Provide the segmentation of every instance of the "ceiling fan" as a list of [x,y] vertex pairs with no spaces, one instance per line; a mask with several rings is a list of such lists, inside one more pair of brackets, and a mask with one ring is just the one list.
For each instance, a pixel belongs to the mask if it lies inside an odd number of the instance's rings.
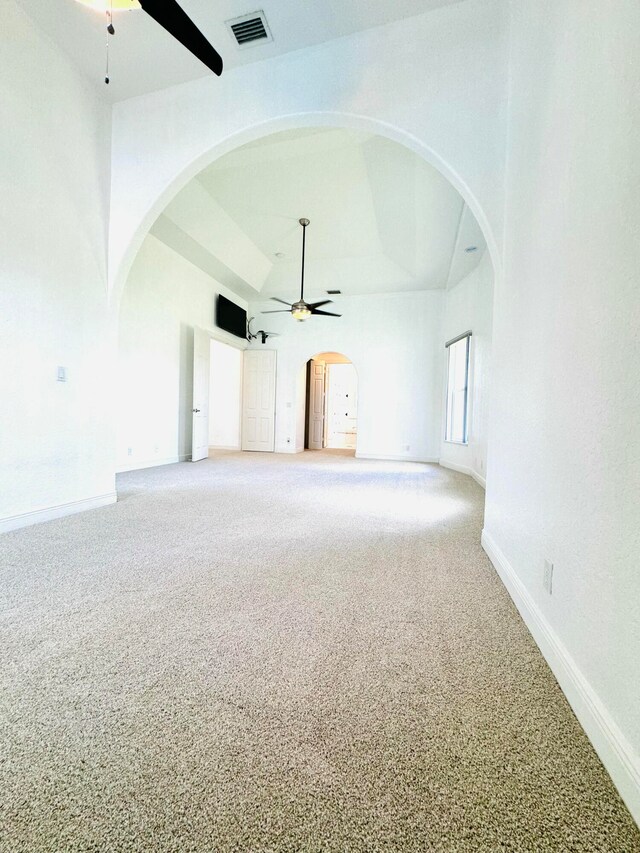
[[[223,62],[222,58],[188,16],[176,0],[78,0],[85,5],[106,9],[108,24],[107,28],[108,36],[116,34],[112,19],[112,13],[114,9],[136,9],[140,8],[168,32],[207,67],[217,75],[221,76],[223,69]],[[104,81],[109,84],[108,61],[108,37],[107,40],[107,73]]]
[[263,314],[278,313],[291,313],[294,318],[299,321],[303,321],[310,316],[315,315],[338,317],[342,315],[320,310],[320,307],[332,303],[332,300],[326,300],[314,303],[307,303],[304,299],[304,282],[305,260],[306,236],[306,229],[310,223],[310,219],[301,218],[299,222],[303,229],[301,285],[300,299],[296,302],[291,304],[273,296],[272,300],[289,306],[287,310],[283,309],[262,312]]
[[174,37],[188,50],[206,66],[218,76],[222,75],[223,65],[222,58],[175,0],[138,0],[143,10]]

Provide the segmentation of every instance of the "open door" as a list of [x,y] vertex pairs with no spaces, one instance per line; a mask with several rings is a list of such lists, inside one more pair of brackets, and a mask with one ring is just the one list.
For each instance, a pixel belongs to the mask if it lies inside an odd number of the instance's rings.
[[197,461],[208,458],[209,436],[209,385],[210,363],[210,336],[202,329],[194,328],[193,380],[192,451],[191,461]]
[[275,445],[275,401],[276,355],[275,350],[248,350],[244,351],[243,385],[242,449],[249,451],[262,451],[273,452]]
[[326,365],[324,361],[312,359],[310,365],[308,400],[308,448],[314,450],[321,450],[324,445],[325,386]]

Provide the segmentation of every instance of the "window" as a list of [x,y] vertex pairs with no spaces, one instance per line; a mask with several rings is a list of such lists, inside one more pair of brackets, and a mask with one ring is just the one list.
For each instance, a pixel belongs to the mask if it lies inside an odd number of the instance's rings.
[[448,350],[448,373],[446,407],[446,418],[445,441],[464,444],[468,443],[468,387],[470,343],[471,331],[445,344]]

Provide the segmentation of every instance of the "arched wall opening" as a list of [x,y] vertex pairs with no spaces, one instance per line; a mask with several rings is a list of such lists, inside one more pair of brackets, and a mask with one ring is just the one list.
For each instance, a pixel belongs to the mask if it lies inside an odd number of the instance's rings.
[[360,114],[334,111],[319,111],[277,116],[268,120],[244,127],[215,142],[172,174],[158,179],[162,184],[140,207],[140,212],[137,216],[127,210],[126,189],[119,203],[122,208],[122,222],[114,209],[109,245],[109,303],[113,316],[117,317],[120,301],[134,261],[153,225],[172,200],[199,174],[210,165],[236,149],[282,131],[320,127],[359,130],[378,135],[407,148],[441,173],[460,194],[480,226],[487,245],[496,281],[501,278],[501,255],[498,242],[489,214],[466,179],[444,154],[439,152],[431,144],[399,126]]
[[[412,294],[405,288],[396,292],[339,296],[342,319],[315,318],[298,325],[283,314],[257,324],[281,336],[268,339],[266,346],[278,350],[275,448],[279,453],[304,450],[304,433],[300,441],[300,411],[307,394],[300,378],[301,368],[314,353],[327,351],[346,352],[359,369],[357,452],[359,456],[434,462],[442,460],[442,408],[445,376],[444,353],[445,290],[428,288]],[[183,366],[192,356],[192,328],[213,326],[213,293],[222,292],[249,310],[249,316],[263,313],[265,296],[257,288],[242,297],[221,286],[215,269],[198,268],[199,257],[189,267],[197,297],[180,318],[161,316],[166,307],[179,296],[183,290],[186,299],[185,269],[176,265],[176,253],[165,241],[170,242],[166,229],[167,213],[195,183],[187,178],[192,171],[202,176],[202,163],[208,168],[223,162],[224,157],[273,139],[275,127],[282,133],[300,130],[312,132],[319,126],[324,131],[365,128],[380,130],[380,123],[351,117],[336,127],[334,117],[307,115],[265,123],[226,140],[179,177],[167,191],[171,198],[147,230],[119,303],[134,303],[138,311],[142,307],[133,292],[142,282],[149,298],[149,310],[140,314],[141,323],[153,322],[152,315],[167,327],[159,336],[165,344],[172,335]],[[173,417],[180,425],[180,435],[188,439],[188,392],[184,379],[190,371],[174,364],[170,368],[182,377],[180,393],[173,394],[185,411],[168,413],[172,403],[165,399],[162,417]],[[387,127],[375,137],[397,145],[394,136],[404,140],[398,147],[415,157],[415,152],[442,178],[446,170],[440,164],[434,168],[435,155],[425,156],[422,143],[405,144],[408,136]],[[171,460],[188,458],[190,449],[185,445],[156,451],[156,458]],[[480,208],[471,195],[460,192],[461,180],[441,182],[452,187],[468,210]],[[463,448],[451,459],[452,465],[468,473],[473,466],[464,459],[472,454]],[[121,315],[120,336],[122,345],[123,331],[138,338],[139,325]],[[493,284],[490,230],[483,265]],[[155,268],[145,271],[141,258],[149,259],[155,253],[160,258]],[[294,231],[299,217],[309,211],[297,209],[289,217]],[[464,331],[468,322],[460,316],[451,321],[463,325],[454,332]],[[160,359],[166,367],[173,357],[164,352]],[[130,381],[131,373],[126,366],[120,373]],[[322,227],[323,222],[313,219],[311,229]],[[129,447],[128,442],[119,439],[120,448]],[[256,341],[249,346],[263,346]]]
[[297,400],[298,413],[304,418],[304,450],[330,449],[356,452],[357,443],[358,381],[357,369],[351,360],[344,354],[335,352],[319,352],[308,359],[300,368],[303,374],[305,391],[304,398]]

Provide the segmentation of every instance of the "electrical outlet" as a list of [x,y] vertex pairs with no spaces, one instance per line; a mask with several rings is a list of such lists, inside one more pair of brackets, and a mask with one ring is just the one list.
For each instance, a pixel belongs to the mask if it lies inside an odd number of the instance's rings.
[[553,575],[554,567],[553,563],[548,560],[545,560],[544,563],[543,584],[544,588],[549,595],[551,595],[553,590]]
[[127,455],[131,457],[133,452],[131,447],[130,446],[127,450]]
[[67,382],[67,372],[66,367],[58,366],[57,369],[57,382]]
[[410,445],[405,445],[405,451],[409,451],[410,449]]

